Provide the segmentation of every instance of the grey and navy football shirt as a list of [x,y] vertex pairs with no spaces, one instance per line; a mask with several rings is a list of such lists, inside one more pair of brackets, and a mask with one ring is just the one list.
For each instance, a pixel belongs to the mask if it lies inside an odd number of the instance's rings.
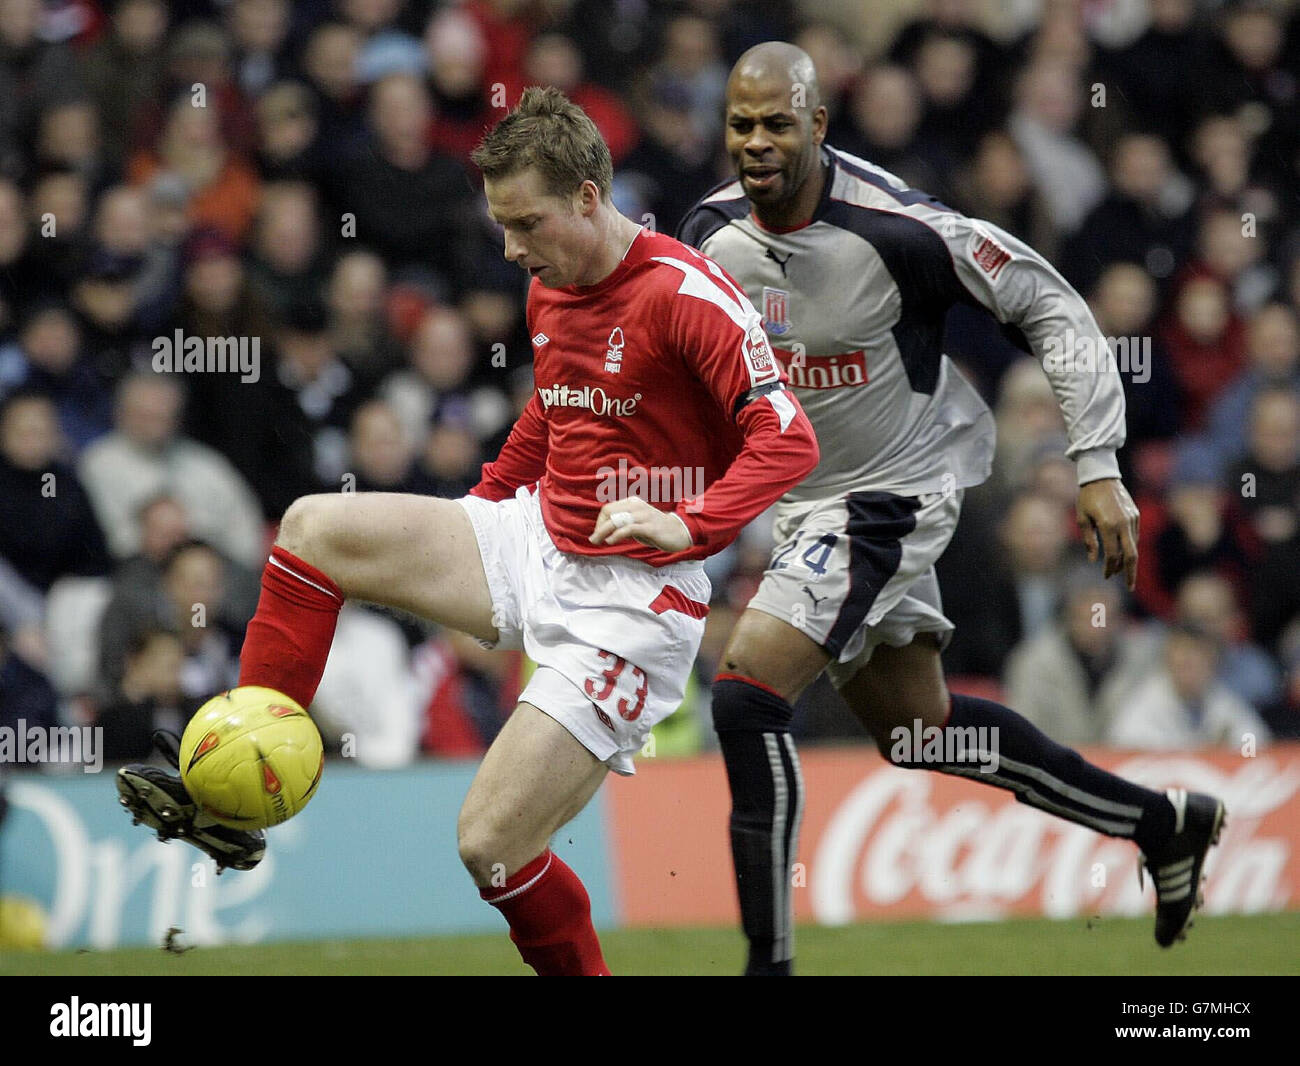
[[990,472],[995,440],[994,420],[986,404],[941,349],[946,311],[959,300],[984,308],[1043,363],[1068,426],[1068,455],[1076,461],[1080,484],[1119,474],[1114,452],[1125,442],[1124,395],[1113,360],[1099,360],[1102,369],[1078,370],[1060,355],[1079,338],[1108,350],[1088,306],[1051,265],[1027,245],[992,224],[964,216],[864,160],[824,146],[823,163],[829,168],[821,200],[808,224],[781,233],[757,222],[738,179],[717,186],[692,208],[681,225],[679,238],[713,258],[739,282],[763,316],[763,326],[818,436],[822,462],[783,502],[806,502],[864,489],[910,495],[958,490],[984,481]]

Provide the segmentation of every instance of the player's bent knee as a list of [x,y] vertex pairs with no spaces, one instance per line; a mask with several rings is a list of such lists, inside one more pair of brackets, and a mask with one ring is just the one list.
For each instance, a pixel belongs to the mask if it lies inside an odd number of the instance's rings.
[[329,573],[332,565],[366,559],[392,549],[392,545],[381,540],[385,501],[363,499],[359,496],[327,493],[300,497],[291,504],[282,519],[277,540],[278,546]]
[[277,545],[308,562],[316,562],[310,556],[318,550],[322,534],[328,524],[324,516],[333,501],[333,497],[323,494],[298,497],[285,512],[281,520],[276,541]]
[[489,838],[477,836],[460,836],[458,840],[458,849],[461,862],[477,883],[484,883],[490,881],[493,861],[491,844]]
[[483,819],[466,819],[463,815],[458,828],[458,851],[462,863],[478,884],[489,883],[494,873],[498,871],[504,872],[503,857],[503,843],[500,836],[492,831]]
[[814,681],[830,658],[825,650],[807,635],[782,620],[761,611],[750,609],[742,613],[723,654],[719,669],[720,676],[732,675],[749,680],[773,692],[784,701],[793,703],[807,686]]
[[772,665],[772,659],[752,651],[742,643],[729,647],[719,668],[719,676],[738,678],[777,693],[784,699],[793,700],[798,694],[783,691],[783,678],[776,676],[777,672]]
[[477,883],[481,885],[493,883],[493,879],[512,874],[515,869],[544,849],[544,842],[533,847],[530,841],[522,839],[489,810],[475,811],[462,809],[457,825],[458,851],[462,863]]

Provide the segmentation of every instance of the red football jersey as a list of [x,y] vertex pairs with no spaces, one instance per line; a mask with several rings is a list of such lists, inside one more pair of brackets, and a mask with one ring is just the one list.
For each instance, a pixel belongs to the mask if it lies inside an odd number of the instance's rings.
[[[621,554],[657,565],[712,555],[730,543],[745,525],[811,472],[819,458],[814,433],[771,353],[759,316],[739,286],[715,262],[670,237],[641,230],[617,269],[596,285],[551,289],[534,280],[528,294],[527,319],[534,351],[534,393],[495,462],[486,464],[473,494],[498,501],[522,486],[540,483],[542,513],[552,540],[561,551],[586,555]],[[632,495],[682,517],[695,542],[685,551],[670,554],[636,541],[597,545],[588,542],[602,505]]]

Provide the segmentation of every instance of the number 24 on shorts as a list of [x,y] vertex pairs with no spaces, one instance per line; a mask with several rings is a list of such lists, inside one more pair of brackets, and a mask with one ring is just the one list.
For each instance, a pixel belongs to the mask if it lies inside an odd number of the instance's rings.
[[[835,533],[826,533],[814,542],[803,554],[801,558],[808,570],[816,577],[820,577],[827,572],[826,564],[838,539]],[[800,532],[773,557],[769,568],[773,570],[785,569],[790,565],[787,559],[796,549],[804,533]]]
[[[597,705],[609,699],[627,664],[625,659],[611,652],[603,650],[599,653],[602,660],[607,660],[611,664],[598,676],[588,676],[584,682],[584,692]],[[642,712],[648,690],[648,678],[642,669],[634,665],[631,669],[631,678],[638,683],[633,693],[634,703],[622,696],[617,700],[616,708],[621,718],[630,722],[636,720]]]

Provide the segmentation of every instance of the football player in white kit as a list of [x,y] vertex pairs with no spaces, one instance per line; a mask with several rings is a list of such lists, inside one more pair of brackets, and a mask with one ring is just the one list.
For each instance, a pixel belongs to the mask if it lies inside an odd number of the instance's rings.
[[[732,790],[731,841],[751,974],[789,974],[793,958],[791,877],[803,800],[803,784],[789,730],[793,701],[824,670],[894,764],[961,775],[1012,791],[1021,802],[1138,845],[1158,890],[1156,940],[1165,947],[1182,938],[1198,901],[1202,865],[1225,820],[1223,802],[1204,794],[1147,790],[1089,764],[1003,705],[947,691],[939,656],[954,628],[943,612],[934,564],[953,534],[964,489],[988,478],[996,430],[988,407],[941,350],[946,311],[960,301],[984,310],[1043,363],[1066,422],[1079,484],[1077,518],[1090,558],[1135,583],[1138,512],[1119,477],[1115,453],[1125,440],[1124,395],[1113,361],[1053,359],[1057,346],[1079,338],[1109,352],[1084,299],[1033,249],[989,223],[965,217],[879,168],[824,144],[827,121],[811,59],[793,45],[773,41],[751,48],[734,66],[727,85],[726,145],[737,176],[707,193],[685,218],[677,236],[713,258],[738,281],[764,317],[764,328],[821,442],[819,467],[777,505],[774,551],[761,584],[730,638],[713,691],[713,714]],[[941,728],[958,742],[931,757],[894,755],[890,735],[916,725]],[[997,738],[994,753],[962,744],[976,736]]]

